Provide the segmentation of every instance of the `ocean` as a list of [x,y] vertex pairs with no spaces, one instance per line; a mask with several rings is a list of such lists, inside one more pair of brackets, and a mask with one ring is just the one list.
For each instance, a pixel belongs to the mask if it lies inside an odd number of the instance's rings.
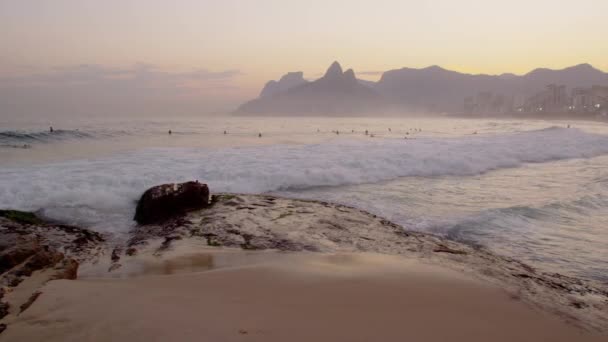
[[491,250],[499,254],[515,258],[547,272],[556,272],[608,283],[608,125],[602,122],[434,118],[244,118],[224,116],[120,119],[116,118],[0,119],[0,207],[35,211],[51,219],[84,226],[104,233],[114,239],[122,239],[134,224],[132,218],[137,199],[148,188],[157,184],[195,180],[208,183],[212,192],[267,193],[290,197],[331,201],[356,207],[387,218],[410,230],[428,232]]

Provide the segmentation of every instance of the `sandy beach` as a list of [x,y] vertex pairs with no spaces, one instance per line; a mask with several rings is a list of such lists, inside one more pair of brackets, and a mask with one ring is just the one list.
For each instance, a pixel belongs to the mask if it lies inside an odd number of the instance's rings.
[[193,254],[190,263],[184,260],[164,263],[165,267],[147,268],[148,272],[123,279],[90,278],[52,281],[42,288],[42,294],[31,308],[17,317],[0,337],[1,341],[405,341],[600,341],[604,339],[586,334],[551,315],[533,309],[500,289],[443,268],[403,258],[370,254],[328,254],[268,253],[257,257],[252,264],[244,253],[229,256],[234,265],[193,272],[192,266],[198,262],[202,268],[213,265],[214,254]]

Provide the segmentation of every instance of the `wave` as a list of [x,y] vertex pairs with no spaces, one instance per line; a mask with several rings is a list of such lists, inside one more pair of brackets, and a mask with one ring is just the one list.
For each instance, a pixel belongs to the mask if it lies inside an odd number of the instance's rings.
[[87,132],[76,130],[56,130],[52,132],[48,131],[0,131],[0,145],[13,147],[14,146],[23,146],[24,144],[45,143],[53,142],[71,139],[94,138],[93,134]]
[[[419,229],[444,236],[451,240],[457,241],[474,246],[485,247],[504,255],[509,255],[533,264],[541,264],[550,271],[563,272],[567,270],[577,276],[592,278],[608,283],[608,263],[606,258],[605,247],[608,242],[608,237],[598,233],[596,226],[608,224],[605,218],[605,207],[608,203],[608,197],[598,194],[592,196],[584,196],[570,201],[549,203],[538,207],[523,205],[483,210],[475,214],[457,219],[441,219]],[[589,217],[595,218],[591,223]]]
[[517,167],[527,163],[538,163],[575,158],[587,158],[608,154],[608,136],[586,133],[577,129],[552,128],[542,130],[496,135],[485,135],[454,138],[390,139],[378,139],[305,145],[280,145],[216,149],[194,148],[150,149],[116,155],[107,158],[80,160],[43,165],[0,169],[0,208],[12,208],[28,210],[45,209],[50,216],[60,219],[77,218],[80,223],[94,223],[106,216],[122,216],[121,223],[128,227],[135,201],[145,189],[156,184],[196,179],[209,183],[213,191],[256,193],[286,190],[296,191],[313,187],[371,183],[405,177],[471,176],[498,169]]

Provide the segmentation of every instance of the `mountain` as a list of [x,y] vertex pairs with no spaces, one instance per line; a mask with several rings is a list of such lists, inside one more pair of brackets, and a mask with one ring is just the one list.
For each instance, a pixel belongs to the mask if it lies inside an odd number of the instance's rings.
[[338,62],[334,62],[327,70],[324,76],[312,82],[302,81],[301,73],[291,73],[284,76],[278,81],[269,81],[262,92],[261,96],[242,105],[237,110],[237,114],[266,114],[271,115],[282,114],[286,115],[293,114],[349,114],[365,112],[382,108],[386,102],[377,92],[358,81],[352,68],[344,72]]
[[587,63],[560,70],[536,69],[522,76],[512,74],[492,75],[478,75],[466,74],[447,70],[437,66],[420,69],[404,68],[385,72],[373,88],[399,108],[406,110],[443,112],[456,112],[462,110],[464,97],[474,96],[481,92],[490,92],[507,97],[527,98],[545,89],[548,84],[559,84],[571,89],[577,87],[589,87],[593,85],[603,85],[608,86],[608,74],[594,68]]
[[272,80],[266,83],[264,87],[261,92],[260,97],[266,97],[274,95],[288,90],[293,87],[308,83],[308,81],[303,78],[303,72],[290,72],[285,75],[281,77],[279,81]]
[[322,78],[308,83],[301,72],[287,74],[278,81],[271,81],[267,83],[259,97],[242,105],[237,111],[238,113],[265,114],[295,114],[299,113],[328,114],[341,114],[384,111],[389,109],[401,112],[444,112],[453,113],[462,111],[465,98],[477,96],[481,92],[491,93],[505,99],[517,99],[521,101],[545,90],[547,85],[553,84],[564,85],[569,89],[595,85],[608,86],[608,74],[588,64],[583,64],[559,70],[540,68],[523,75],[505,73],[500,75],[474,75],[447,70],[438,66],[433,66],[421,69],[407,68],[385,71],[378,82],[357,80],[352,70],[343,71],[339,63],[334,62]]

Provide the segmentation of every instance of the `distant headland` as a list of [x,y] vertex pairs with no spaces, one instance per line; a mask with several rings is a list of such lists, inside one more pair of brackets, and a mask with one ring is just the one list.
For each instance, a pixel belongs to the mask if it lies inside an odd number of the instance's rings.
[[582,64],[559,70],[540,68],[523,75],[506,74],[496,75],[477,75],[455,72],[436,66],[419,69],[407,68],[385,71],[377,82],[358,79],[352,69],[344,71],[338,62],[334,62],[321,78],[311,81],[305,79],[303,72],[289,72],[278,80],[267,82],[258,97],[241,105],[235,112],[239,115],[342,115],[376,113],[413,113],[458,114],[474,116],[519,115],[525,116],[561,115],[585,117],[608,117],[608,74],[588,64]]

